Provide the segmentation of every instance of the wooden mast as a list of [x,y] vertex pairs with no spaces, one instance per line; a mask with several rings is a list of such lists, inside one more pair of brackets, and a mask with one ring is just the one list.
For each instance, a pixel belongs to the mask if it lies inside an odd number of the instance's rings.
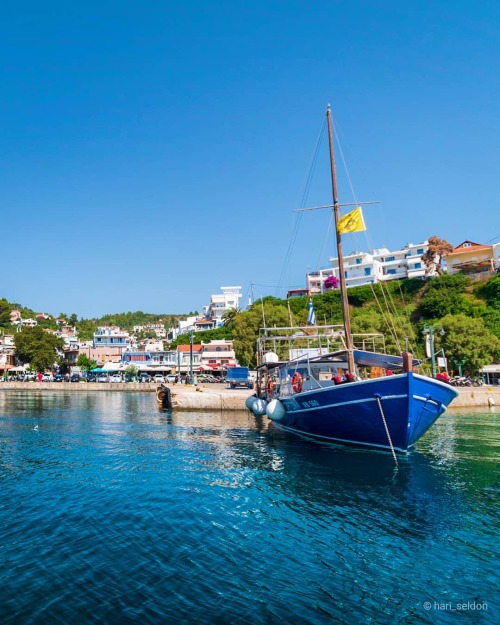
[[348,369],[350,373],[355,374],[355,370],[352,338],[345,278],[341,234],[340,235],[338,225],[340,218],[340,205],[338,199],[337,185],[334,152],[333,137],[330,105],[328,105],[326,113],[328,126],[329,146],[330,155],[331,175],[333,202],[333,208],[335,223],[339,272],[340,288],[342,299],[342,306],[344,325],[346,345],[348,352]]

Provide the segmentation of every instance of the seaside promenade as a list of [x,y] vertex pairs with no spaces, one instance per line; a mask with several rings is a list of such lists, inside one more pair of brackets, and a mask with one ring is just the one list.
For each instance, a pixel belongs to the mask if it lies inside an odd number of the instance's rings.
[[[244,389],[229,389],[226,384],[216,384],[200,384],[196,386],[180,384],[168,384],[171,394],[173,408],[191,410],[245,410],[245,400],[255,391]],[[153,383],[98,383],[34,382],[0,382],[0,391],[14,390],[28,392],[105,392],[155,392],[159,384]],[[459,395],[451,404],[450,408],[484,407],[500,407],[500,386],[489,386],[459,388]]]

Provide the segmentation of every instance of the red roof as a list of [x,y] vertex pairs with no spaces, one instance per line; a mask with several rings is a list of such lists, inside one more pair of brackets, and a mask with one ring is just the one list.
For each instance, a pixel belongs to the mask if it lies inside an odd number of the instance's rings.
[[491,249],[491,246],[477,243],[470,241],[466,240],[457,246],[453,249],[452,254],[458,253],[478,250],[483,249]]
[[[183,352],[189,353],[190,351],[190,345],[178,345],[177,348],[178,351]],[[192,348],[193,348],[193,352],[198,352],[202,351],[203,347],[202,345],[193,345]]]

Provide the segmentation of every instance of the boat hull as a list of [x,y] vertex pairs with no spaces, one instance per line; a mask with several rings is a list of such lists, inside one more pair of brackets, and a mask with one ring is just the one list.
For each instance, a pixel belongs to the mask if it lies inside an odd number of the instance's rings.
[[277,424],[287,430],[323,441],[365,446],[406,452],[433,424],[445,412],[447,407],[459,393],[448,384],[417,374],[406,373],[301,392],[297,394],[277,397],[285,409]]

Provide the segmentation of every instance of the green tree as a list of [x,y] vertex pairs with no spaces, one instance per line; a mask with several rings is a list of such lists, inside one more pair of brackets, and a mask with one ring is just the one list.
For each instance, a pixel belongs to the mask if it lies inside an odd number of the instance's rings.
[[5,298],[0,298],[0,328],[6,328],[11,326],[10,318],[11,310],[12,312],[12,307],[9,303]]
[[485,327],[493,334],[500,339],[500,307],[498,308],[488,308],[484,313],[482,317]]
[[138,369],[136,366],[132,365],[128,365],[124,370],[124,373],[133,377],[134,379],[137,378],[138,373]]
[[[371,307],[354,310],[351,319],[351,330],[353,334],[380,334],[384,336],[383,345],[381,345],[381,339],[377,339],[374,344],[366,337],[364,348],[373,351],[381,351],[385,348],[386,353],[399,354],[406,349],[406,344],[413,345],[415,338],[415,332],[411,323],[406,317],[402,317],[389,313],[383,314],[374,308]],[[362,337],[355,337],[357,345],[362,339]]]
[[235,316],[233,320],[233,343],[237,360],[244,366],[252,368],[256,367],[256,344],[260,328],[265,327],[280,327],[289,326],[289,315],[287,306],[285,302],[276,298],[264,298],[264,301],[258,301],[248,310]]
[[234,318],[238,313],[239,312],[237,308],[232,308],[225,311],[222,316],[222,321],[223,325],[229,328],[231,327],[231,324]]
[[70,366],[68,362],[62,358],[61,357],[58,361],[58,369],[60,374],[64,375],[70,372]]
[[444,349],[451,369],[454,360],[464,362],[464,371],[470,375],[476,374],[483,366],[492,362],[498,355],[500,348],[500,340],[487,329],[481,319],[472,319],[462,314],[458,315],[449,314],[440,321],[446,333],[438,339],[439,334],[435,334],[436,340],[436,351],[441,345]]
[[83,370],[88,371],[96,367],[97,364],[95,360],[89,358],[86,354],[82,353],[80,353],[76,362],[76,365],[82,369]]
[[93,339],[94,332],[96,331],[98,326],[96,322],[92,320],[85,320],[83,319],[77,323],[77,330],[80,341],[89,341]]
[[500,308],[500,273],[497,272],[485,283],[481,285],[477,288],[477,292],[478,296],[483,298],[489,306],[496,308]]
[[470,278],[458,274],[452,275],[445,275],[431,279],[427,284],[427,288],[420,301],[418,310],[425,319],[438,319],[448,314],[471,314],[472,306],[471,302],[465,297],[466,288],[471,282]]
[[63,339],[45,331],[38,326],[33,328],[25,328],[20,332],[15,334],[14,341],[16,352],[16,356],[24,363],[29,363],[39,371],[53,368],[57,360],[58,351],[62,349],[64,343]]

